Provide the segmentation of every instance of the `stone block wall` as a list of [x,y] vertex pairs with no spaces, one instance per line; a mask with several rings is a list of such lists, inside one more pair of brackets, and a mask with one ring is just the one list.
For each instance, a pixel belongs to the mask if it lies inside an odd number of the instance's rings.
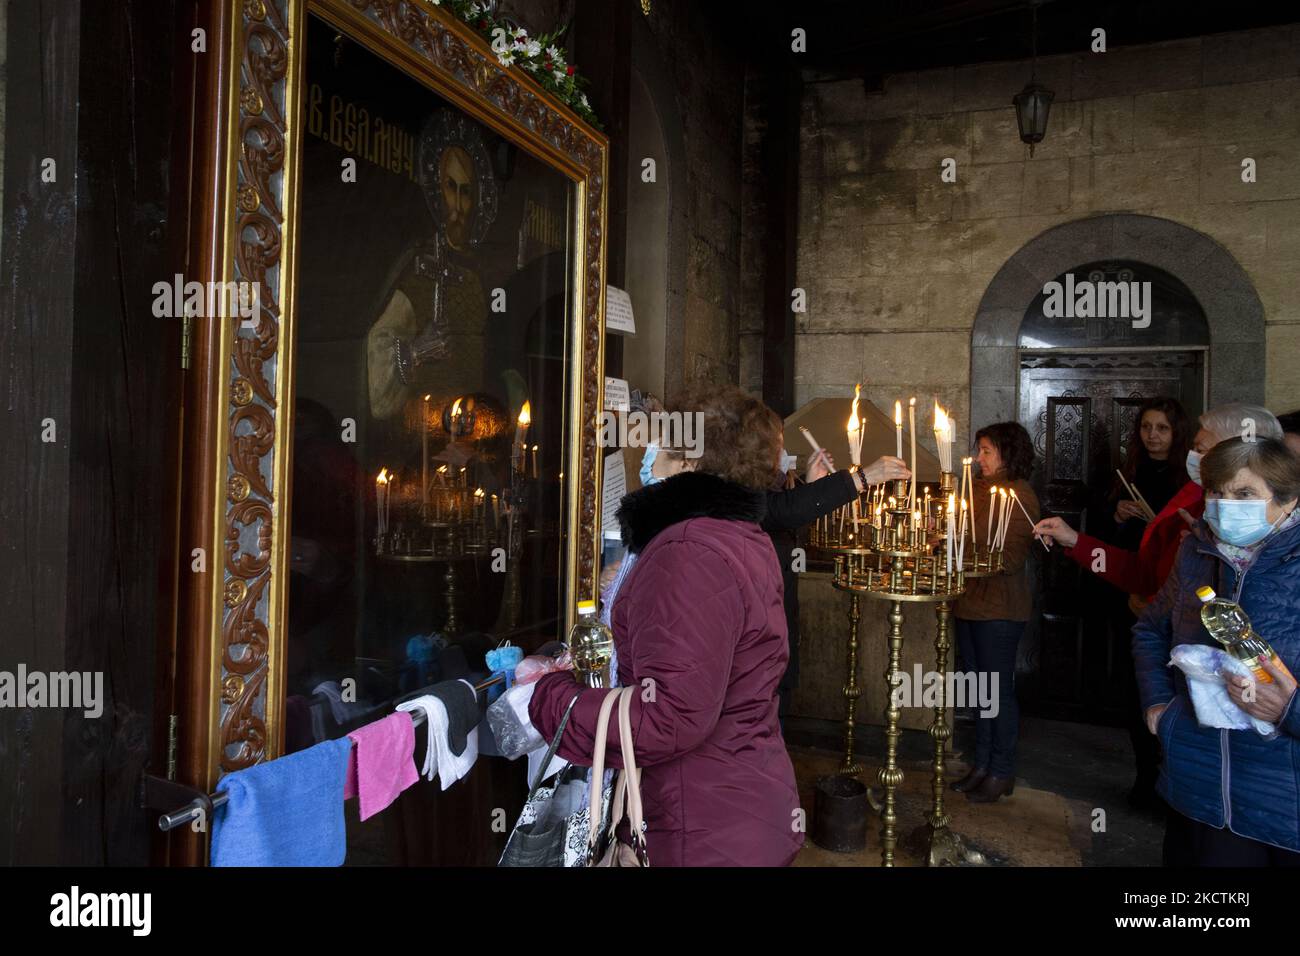
[[[884,406],[903,394],[935,392],[955,409],[961,431],[968,429],[972,326],[980,300],[997,270],[1028,241],[1055,225],[1103,213],[1130,212],[1171,219],[1209,235],[1242,265],[1263,304],[1267,326],[1266,361],[1259,369],[1269,406],[1282,411],[1300,406],[1300,25],[1040,59],[1037,78],[1056,92],[1046,137],[1031,160],[1018,136],[1011,98],[1029,80],[1029,62],[993,63],[890,76],[881,92],[867,92],[859,79],[806,83],[802,107],[798,282],[808,293],[809,311],[797,319],[795,406],[824,395],[842,395],[861,379],[868,396]],[[1241,159],[1256,159],[1257,182],[1241,182]],[[941,182],[941,162],[956,160],[957,182]]]

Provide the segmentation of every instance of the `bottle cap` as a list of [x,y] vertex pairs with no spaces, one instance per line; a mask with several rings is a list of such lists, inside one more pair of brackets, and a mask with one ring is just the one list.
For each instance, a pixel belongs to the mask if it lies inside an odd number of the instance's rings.
[[1208,602],[1212,600],[1216,597],[1216,593],[1212,588],[1208,586],[1202,586],[1196,590],[1197,597],[1203,602]]
[[577,607],[579,615],[593,614],[595,612],[596,604],[595,600],[585,600],[578,602]]

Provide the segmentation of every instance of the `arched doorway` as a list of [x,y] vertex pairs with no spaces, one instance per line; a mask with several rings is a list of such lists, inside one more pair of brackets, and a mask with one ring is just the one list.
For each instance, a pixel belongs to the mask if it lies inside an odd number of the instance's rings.
[[[999,270],[981,302],[972,337],[972,427],[1007,419],[1019,420],[1033,437],[1038,457],[1035,484],[1046,514],[1058,514],[1076,527],[1098,532],[1112,516],[1101,513],[1139,403],[1157,394],[1176,396],[1193,417],[1206,406],[1230,400],[1263,400],[1264,323],[1262,306],[1246,274],[1231,256],[1209,237],[1168,220],[1136,215],[1110,215],[1075,221],[1045,232],[1022,248]],[[1026,709],[1051,716],[1118,724],[1123,718],[1123,694],[1117,676],[1128,652],[1126,632],[1115,626],[1105,587],[1070,561],[1035,550],[1036,611],[1022,645],[1018,666]],[[1049,283],[1072,283],[1151,283],[1148,317],[1104,315],[1059,314],[1060,296],[1047,308]]]

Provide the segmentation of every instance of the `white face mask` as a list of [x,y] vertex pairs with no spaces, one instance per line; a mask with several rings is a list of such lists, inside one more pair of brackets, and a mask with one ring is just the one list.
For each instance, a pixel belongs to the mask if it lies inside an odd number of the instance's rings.
[[1201,484],[1200,464],[1203,456],[1198,452],[1194,450],[1190,450],[1187,454],[1186,464],[1185,466],[1190,480],[1199,485]]

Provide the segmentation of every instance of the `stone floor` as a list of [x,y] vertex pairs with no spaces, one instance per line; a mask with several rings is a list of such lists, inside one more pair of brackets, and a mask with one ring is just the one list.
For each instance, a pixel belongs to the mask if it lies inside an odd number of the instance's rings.
[[[1022,723],[1015,794],[992,805],[971,804],[961,795],[945,789],[944,801],[952,829],[985,854],[991,864],[1009,866],[1159,866],[1163,817],[1133,810],[1125,800],[1132,781],[1132,758],[1127,734],[1120,729],[1025,717]],[[811,841],[814,787],[817,777],[836,772],[840,761],[842,724],[793,718],[787,722],[786,733],[804,807],[808,810],[808,839],[796,862],[796,866],[880,866],[880,817],[869,811],[866,848],[858,852],[838,853],[821,848]],[[898,746],[904,779],[897,795],[897,831],[896,866],[915,866],[924,864],[924,846],[908,844],[907,838],[922,825],[932,800],[932,743],[928,734],[907,730]],[[884,741],[880,727],[859,727],[856,752],[866,771],[858,778],[874,788]],[[960,755],[973,744],[973,723],[957,723],[953,754],[946,760],[946,779],[955,780],[968,770]]]

